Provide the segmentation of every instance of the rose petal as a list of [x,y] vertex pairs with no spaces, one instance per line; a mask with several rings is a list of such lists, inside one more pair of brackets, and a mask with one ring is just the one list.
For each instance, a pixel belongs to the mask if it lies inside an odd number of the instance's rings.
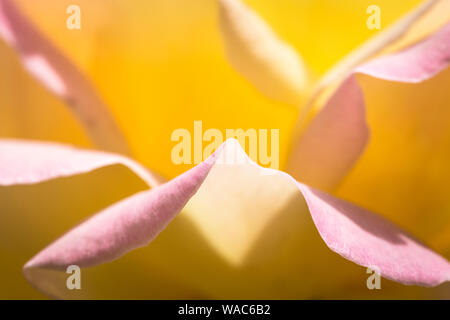
[[104,149],[122,153],[129,153],[128,145],[110,112],[92,85],[75,65],[68,59],[34,26],[30,22],[20,11],[11,0],[0,0],[0,37],[17,51],[25,68],[45,86],[49,91],[62,98],[70,105],[72,110],[77,116],[96,144]]
[[[445,227],[448,223],[446,212],[446,197],[448,151],[446,115],[448,67],[450,60],[450,22],[440,30],[428,38],[399,52],[379,58],[357,68],[353,73],[366,75],[353,82],[353,90],[361,90],[360,85],[364,88],[368,107],[363,103],[349,99],[349,95],[339,100],[349,108],[358,108],[356,114],[369,113],[370,128],[375,135],[354,170],[342,171],[341,180],[345,175],[346,179],[338,191],[341,196],[379,211],[425,239],[429,240],[433,247],[443,253],[450,246],[444,240]],[[311,176],[319,175],[328,168],[334,169],[338,163],[328,164],[325,160],[331,158],[340,163],[348,163],[346,157],[341,155],[326,143],[322,142],[317,149],[323,150],[322,159],[317,158],[307,175],[301,172],[295,176],[300,179]],[[331,145],[346,144],[349,131],[355,137],[359,137],[363,131],[351,122],[351,116],[341,122],[342,129],[334,131],[334,135],[330,134]],[[319,127],[326,132],[330,124],[320,120],[328,114],[332,117],[327,105],[313,121],[311,127]],[[314,156],[316,151],[312,145],[309,149],[296,150],[304,156],[292,157],[291,162],[293,169],[295,161]],[[329,102],[338,106],[339,102],[333,101],[334,97],[349,91],[347,83],[356,77],[352,74],[341,86]],[[299,141],[300,148],[308,142],[308,135]],[[377,181],[381,175],[388,185],[381,184]],[[352,153],[355,160],[362,154]],[[323,189],[323,184],[311,184]],[[390,84],[386,81],[400,82],[398,84]],[[356,143],[355,148],[361,145]]]
[[347,174],[363,152],[369,139],[369,131],[365,117],[366,109],[361,89],[354,75],[359,73],[386,80],[410,83],[420,82],[434,76],[448,66],[450,59],[450,23],[440,30],[428,38],[417,44],[400,52],[374,60],[355,69],[339,87],[324,107],[314,118],[298,141],[294,144],[287,170],[300,180],[322,189],[329,190],[334,188]]
[[227,55],[232,65],[259,90],[269,98],[293,105],[298,105],[307,88],[308,79],[303,61],[294,49],[279,39],[265,22],[265,21],[239,0],[220,0],[220,25]]
[[50,296],[55,297],[63,297],[70,293],[65,286],[65,281],[55,282],[62,279],[61,273],[54,270],[64,271],[68,265],[77,265],[81,267],[87,267],[110,261],[118,258],[127,252],[141,246],[145,246],[157,236],[186,204],[204,180],[211,166],[208,162],[204,162],[191,170],[163,185],[154,189],[136,194],[107,208],[72,230],[60,238],[29,261],[24,267],[24,275],[32,284]]
[[381,275],[389,279],[405,284],[429,286],[435,286],[450,280],[450,264],[446,259],[438,255],[403,231],[383,218],[359,207],[304,185],[298,184],[308,204],[310,212],[319,232],[326,243],[331,249],[351,261],[374,270],[380,270]]
[[[448,230],[450,226],[449,202],[450,178],[450,169],[448,165],[450,157],[449,139],[450,135],[450,110],[448,106],[450,95],[448,88],[450,81],[450,68],[447,68],[424,82],[412,84],[380,80],[370,76],[358,75],[358,80],[364,92],[366,100],[367,120],[370,125],[371,140],[361,158],[337,190],[339,196],[379,212],[430,244],[432,248],[449,257],[450,241]],[[380,184],[380,177],[384,181]]]
[[[296,196],[295,206],[288,210],[299,215],[304,213],[304,199],[315,224],[324,241],[333,251],[362,266],[377,267],[383,276],[402,283],[431,286],[450,280],[450,263],[384,219],[356,206],[299,183],[283,172],[261,168],[249,159],[236,140],[228,140],[212,158],[168,183],[154,190],[137,194],[106,209],[72,230],[45,249],[26,264],[23,271],[30,282],[49,295],[59,297],[70,297],[70,291],[65,288],[65,275],[62,271],[69,265],[92,266],[112,260],[137,247],[148,244],[187,203],[188,215],[214,247],[230,262],[238,266],[240,260],[245,257],[259,235],[265,237],[271,234],[264,235],[263,230],[270,226],[269,222],[283,211],[283,204],[292,196]],[[254,197],[240,197],[242,202],[232,201],[216,206],[207,200],[220,200],[220,190],[230,192],[227,181],[233,182],[242,181],[236,191],[248,188],[250,193],[260,195],[257,204]],[[278,210],[273,210],[277,203],[270,195],[288,191],[280,202]],[[232,260],[233,248],[244,248]],[[247,212],[261,213],[259,218]],[[271,207],[266,211],[263,206],[271,203]],[[211,208],[217,211],[211,215]],[[259,227],[253,229],[255,222]],[[230,199],[237,198],[224,196]]]
[[356,72],[362,73],[377,78],[392,81],[414,83],[422,82],[434,76],[442,70],[446,68],[450,62],[450,22],[440,30],[430,37],[419,43],[403,51],[379,58],[357,68]]
[[436,0],[428,10],[422,14],[418,20],[414,22],[402,37],[388,47],[383,49],[382,54],[386,54],[399,51],[412,45],[426,38],[447,24],[450,19],[450,2],[446,0]]
[[[415,24],[420,23],[420,19],[425,16],[436,7],[439,7],[443,4],[438,0],[430,0],[425,1],[416,8],[400,19],[391,26],[368,41],[352,52],[348,56],[341,60],[322,77],[316,86],[311,100],[314,100],[319,94],[323,90],[334,81],[341,79],[354,68],[371,58],[372,58],[383,50],[387,50],[391,47],[396,47],[398,51],[401,47],[396,46],[397,42],[402,42],[402,37],[408,35],[408,31],[413,28]],[[412,43],[410,38],[408,41],[404,41],[403,45]]]
[[8,186],[9,185],[38,183],[51,179],[85,173],[99,168],[116,164],[121,164],[127,167],[151,187],[157,186],[161,183],[161,179],[139,164],[129,158],[119,155],[102,152],[82,150],[65,145],[53,143],[33,142],[10,139],[0,139],[0,185]]

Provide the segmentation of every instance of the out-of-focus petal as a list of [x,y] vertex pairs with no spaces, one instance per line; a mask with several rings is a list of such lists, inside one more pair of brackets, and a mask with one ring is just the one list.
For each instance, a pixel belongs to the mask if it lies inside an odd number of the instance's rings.
[[71,108],[96,144],[104,149],[121,153],[129,153],[128,145],[114,119],[112,115],[92,85],[75,65],[67,58],[25,17],[11,0],[0,0],[0,37],[17,51],[20,56],[23,66],[43,85],[54,94],[64,99]]
[[355,77],[351,75],[330,99],[322,110],[311,123],[299,140],[294,146],[289,159],[288,172],[301,181],[325,190],[329,190],[337,186],[344,177],[350,171],[365,148],[369,137],[369,130],[366,120],[364,97]]
[[334,81],[338,81],[347,75],[346,74],[359,65],[378,54],[383,50],[388,51],[390,46],[394,45],[402,39],[402,37],[406,35],[409,29],[419,22],[421,17],[422,17],[438,4],[440,0],[429,0],[424,2],[415,9],[406,15],[401,19],[385,30],[371,39],[355,50],[349,55],[340,61],[323,76],[315,87],[312,99],[315,99],[319,93]]
[[232,65],[262,93],[270,98],[296,106],[300,104],[302,96],[306,94],[308,82],[308,77],[306,69],[301,58],[292,47],[280,40],[265,21],[239,0],[219,0],[220,25],[227,55]]
[[[191,168],[192,164],[176,165],[171,160],[171,150],[175,144],[169,140],[172,132],[180,128],[192,129],[194,120],[203,120],[203,129],[216,128],[224,131],[229,128],[275,128],[286,134],[280,134],[280,164],[285,159],[290,139],[289,133],[296,119],[296,110],[262,95],[231,67],[224,55],[218,24],[217,2],[201,0],[183,1],[174,0],[158,1],[136,0],[135,2],[102,0],[95,1],[80,0],[76,3],[81,9],[81,30],[68,30],[64,24],[69,15],[65,12],[67,7],[74,2],[70,0],[43,0],[38,2],[31,0],[17,0],[19,5],[40,29],[82,69],[94,83],[112,111],[133,151],[133,158],[166,176],[172,178]],[[70,115],[56,98],[51,102],[42,97],[48,90],[37,91],[37,82],[18,71],[15,63],[4,63],[15,68],[8,68],[0,79],[5,85],[0,85],[0,94],[7,96],[7,103],[0,105],[0,133],[4,136],[58,141],[90,147],[84,136],[82,142],[73,132],[83,133],[72,118],[70,127],[67,122]],[[38,117],[43,121],[36,124],[33,120],[42,108],[46,110]],[[15,58],[10,51],[8,60],[15,62]],[[23,90],[23,95],[16,95],[15,90]],[[158,157],[154,156],[154,150],[158,150]]]
[[[142,163],[169,177],[174,177],[192,167],[192,165],[175,165],[170,160],[171,144],[159,137],[169,137],[174,130],[180,128],[191,129],[194,120],[203,119],[204,128],[217,128],[224,132],[228,128],[280,128],[280,163],[283,167],[288,156],[292,130],[297,118],[297,110],[262,95],[232,68],[224,55],[223,44],[218,27],[218,12],[217,1],[197,0],[134,1],[78,0],[82,15],[82,29],[69,30],[62,25],[68,17],[65,10],[72,0],[17,0],[29,17],[90,76],[115,115],[131,146],[134,156]],[[376,32],[365,27],[365,11],[368,3],[353,0],[293,1],[245,0],[284,40],[295,47],[315,73],[322,74],[346,53]],[[62,106],[46,101],[42,102],[48,111],[41,117],[48,125],[34,123],[31,117],[41,109],[42,95],[38,96],[35,88],[23,79],[9,76],[18,72],[12,69],[3,77],[8,79],[4,95],[12,97],[11,105],[20,105],[26,114],[9,114],[8,104],[5,109],[9,122],[2,117],[0,131],[9,136],[57,140],[78,143],[79,137],[67,136],[77,128],[69,130],[56,130],[68,126],[67,115],[61,116]],[[377,0],[382,12],[382,27],[387,26],[420,1],[416,0]],[[23,93],[16,102],[13,88],[19,88]],[[153,150],[159,150],[160,157],[153,157]],[[28,120],[25,127],[21,121],[25,116]]]
[[301,184],[299,187],[308,204],[309,209],[316,225],[323,239],[331,249],[346,258],[356,263],[379,271],[385,277],[404,284],[435,286],[450,280],[450,263],[445,259],[432,251],[423,244],[383,218],[361,208]]
[[102,167],[120,164],[126,166],[151,187],[159,185],[161,181],[160,178],[136,162],[124,156],[95,151],[81,150],[67,146],[54,143],[34,142],[25,141],[10,139],[2,139],[0,142],[0,185],[5,186],[19,184],[26,184],[37,183],[60,177],[65,177],[88,172]]
[[[0,194],[1,212],[0,219],[0,255],[2,262],[0,266],[0,280],[2,284],[1,298],[43,298],[43,295],[30,286],[23,276],[21,271],[25,261],[68,229],[86,219],[94,213],[131,195],[158,185],[160,179],[153,173],[125,157],[101,152],[85,151],[64,145],[16,140],[1,140],[0,164],[1,162]],[[185,293],[190,291],[175,283],[168,277],[161,277],[150,283],[143,280],[134,264],[123,261],[121,267],[137,275],[126,282],[134,288],[136,293],[141,292],[147,287],[157,286],[162,281],[169,283],[174,293],[179,293],[178,288]],[[124,288],[121,284],[115,284],[115,290],[120,291]],[[103,276],[108,277],[108,272],[104,272]]]
[[382,79],[407,83],[417,83],[433,77],[448,66],[450,59],[450,24],[448,24],[433,35],[419,43],[402,51],[373,60],[355,69],[352,73],[340,86],[324,107],[319,112],[309,125],[296,144],[294,143],[288,169],[297,179],[323,189],[333,189],[346,176],[364,150],[369,139],[369,131],[366,121],[366,109],[360,86],[354,74],[359,73]]
[[[117,258],[129,250],[148,244],[184,206],[184,211],[179,217],[189,218],[218,253],[229,263],[229,267],[212,268],[208,259],[203,260],[194,259],[198,253],[190,252],[184,254],[194,254],[191,262],[189,257],[183,266],[185,275],[192,286],[196,286],[209,297],[246,296],[259,290],[258,296],[276,296],[287,290],[303,296],[312,286],[318,285],[317,292],[324,292],[323,283],[306,273],[322,270],[314,258],[335,261],[336,256],[325,250],[316,230],[311,238],[308,231],[311,220],[308,211],[323,240],[333,251],[362,266],[377,267],[383,276],[401,283],[431,286],[450,280],[450,264],[401,230],[377,215],[299,183],[283,172],[261,168],[250,160],[235,140],[229,140],[212,158],[168,183],[152,191],[138,194],[108,208],[63,236],[28,262],[24,268],[27,279],[41,290],[55,297],[75,297],[65,286],[67,274],[63,272],[68,265],[91,266]],[[344,270],[330,270],[328,275],[324,275],[329,286],[325,290],[351,277],[352,266],[336,264]],[[278,278],[291,268],[287,264],[277,277],[267,277],[266,272],[279,272],[272,266],[285,260],[276,256],[284,253],[297,270],[297,274],[285,274],[287,283]],[[293,248],[306,250],[295,254],[285,251]],[[168,269],[179,270],[179,265],[173,263]],[[160,256],[152,256],[151,259],[162,260],[167,253]],[[195,276],[191,273],[191,263],[195,266]],[[236,280],[242,285],[236,293]],[[294,229],[288,227],[295,220]],[[238,246],[244,249],[234,252]],[[278,289],[276,281],[282,281]],[[249,283],[257,283],[255,288]]]

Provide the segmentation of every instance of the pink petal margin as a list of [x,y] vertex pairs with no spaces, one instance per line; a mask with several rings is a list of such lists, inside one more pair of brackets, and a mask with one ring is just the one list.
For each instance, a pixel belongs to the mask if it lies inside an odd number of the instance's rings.
[[125,154],[131,153],[128,144],[110,111],[89,81],[75,65],[38,30],[11,0],[0,0],[0,38],[17,51],[21,62],[26,70],[51,92],[64,100],[70,107],[97,146],[107,150]]
[[403,284],[427,286],[435,286],[450,280],[450,263],[445,259],[384,218],[357,206],[305,185],[298,184],[308,206],[314,222],[322,238],[330,249],[347,259],[365,267],[371,268],[379,271],[381,275],[389,279]]
[[349,203],[296,181],[286,173],[260,167],[249,159],[236,140],[230,138],[209,159],[167,183],[152,190],[138,193],[107,208],[73,229],[40,252],[24,266],[24,274],[28,281],[40,290],[54,298],[64,294],[53,291],[56,286],[48,285],[53,281],[61,281],[61,278],[48,278],[42,275],[42,270],[63,271],[70,265],[77,265],[81,267],[90,267],[116,259],[132,249],[146,245],[155,238],[182,209],[201,186],[213,166],[234,165],[217,161],[222,153],[228,154],[239,154],[238,159],[242,159],[245,155],[249,165],[259,168],[258,174],[269,174],[280,175],[298,187],[300,197],[304,197],[315,225],[328,247],[342,256],[360,265],[378,270],[382,276],[401,283],[414,285],[433,286],[450,280],[450,266],[449,262],[382,217]]
[[296,178],[323,190],[330,190],[336,187],[346,174],[350,171],[365,148],[370,135],[368,126],[366,122],[366,112],[363,94],[354,76],[350,76],[342,83],[340,87],[316,116],[294,146],[290,156],[287,171]]
[[444,26],[444,27],[434,34],[426,39],[404,50],[369,62],[357,68],[355,72],[362,73],[377,78],[391,81],[411,83],[416,83],[424,81],[434,76],[447,67],[450,62],[450,22]]
[[410,83],[418,83],[431,78],[449,66],[450,60],[450,22],[434,34],[420,42],[399,52],[376,59],[360,66],[351,72],[334,93],[323,108],[312,121],[304,133],[294,145],[288,164],[288,171],[297,178],[316,187],[326,190],[335,188],[354,165],[364,151],[370,137],[370,131],[366,119],[366,108],[363,93],[355,74],[365,74],[383,80]]
[[123,200],[105,209],[69,232],[41,252],[25,265],[25,272],[30,268],[38,268],[65,269],[67,265],[75,264],[81,267],[88,267],[111,261],[136,248],[144,246],[154,239],[181,210],[196,191],[206,177],[211,167],[211,162],[206,161],[165,184],[151,190],[138,193]]
[[115,154],[97,151],[82,150],[69,146],[55,143],[35,142],[11,139],[0,139],[0,186],[5,186],[21,184],[30,184],[37,183],[52,179],[86,173],[104,167],[119,164],[127,167],[152,188],[160,184],[160,178],[155,175],[138,163],[127,157]]
[[182,209],[195,193],[206,177],[214,161],[214,154],[209,159],[167,183],[148,191],[143,191],[116,203],[90,218],[64,235],[29,261],[24,267],[23,272],[27,280],[37,288],[49,296],[55,298],[63,297],[64,293],[53,282],[58,281],[60,275],[57,271],[56,276],[42,271],[49,270],[64,271],[69,265],[76,265],[80,267],[88,267],[111,261],[136,248],[148,245],[168,224]]

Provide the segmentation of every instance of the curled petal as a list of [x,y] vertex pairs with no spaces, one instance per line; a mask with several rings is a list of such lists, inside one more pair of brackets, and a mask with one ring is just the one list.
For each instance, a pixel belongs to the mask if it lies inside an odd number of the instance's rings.
[[10,139],[0,139],[0,185],[6,186],[10,185],[40,183],[47,180],[89,172],[102,167],[118,164],[126,166],[151,187],[159,185],[161,180],[155,175],[139,164],[132,160],[124,156],[102,152],[83,150],[60,144],[53,143],[33,142]]
[[450,62],[450,23],[449,23],[431,37],[407,49],[372,61],[357,68],[356,72],[362,73],[377,78],[392,81],[414,83],[422,82],[434,76],[447,67]]
[[331,249],[345,258],[363,266],[378,270],[386,278],[409,285],[435,286],[450,280],[450,265],[447,260],[432,251],[419,241],[385,219],[355,205],[333,197],[325,193],[303,185],[298,185],[307,203],[315,224],[322,238]]
[[262,18],[257,15],[239,0],[219,0],[220,8],[220,25],[227,55],[232,65],[260,91],[270,98],[293,105],[298,105],[307,88],[308,77],[305,67],[301,58],[292,47],[280,40]]
[[376,36],[372,38],[345,58],[340,61],[323,76],[315,87],[312,99],[313,100],[318,96],[320,92],[333,82],[343,77],[354,68],[380,53],[382,51],[390,48],[390,46],[395,47],[397,41],[401,42],[403,36],[407,35],[408,31],[417,23],[420,22],[420,19],[435,8],[442,10],[447,10],[445,0],[430,0],[425,1],[394,24]]
[[113,117],[93,86],[77,67],[54,46],[20,11],[12,0],[0,0],[0,37],[18,52],[22,63],[26,70],[51,92],[65,101],[71,108],[96,144],[106,150],[122,153],[129,154],[129,147]]
[[[253,241],[260,236],[264,238],[271,236],[270,222],[282,217],[283,203],[290,202],[289,211],[297,216],[305,216],[305,203],[319,233],[329,248],[346,258],[360,265],[377,269],[384,276],[400,283],[431,286],[450,280],[450,264],[443,258],[380,216],[302,184],[283,172],[261,168],[249,159],[236,140],[228,140],[211,158],[168,183],[153,190],[137,194],[106,209],[67,233],[33,258],[24,266],[24,274],[31,283],[49,295],[57,297],[70,297],[70,291],[65,288],[64,269],[73,264],[83,267],[94,266],[117,258],[130,250],[147,244],[184,208],[190,211],[188,215],[214,247],[220,251],[225,259],[237,266],[244,260]],[[223,192],[232,192],[227,181],[236,183],[236,192],[248,191],[245,197],[231,197]],[[232,253],[237,244],[244,248],[233,258]],[[222,203],[222,199],[239,199]],[[274,201],[284,194],[280,202]],[[301,232],[303,225],[296,232]]]
[[361,88],[354,74],[365,74],[380,79],[408,83],[417,83],[428,79],[436,75],[448,66],[450,59],[450,24],[447,24],[440,30],[428,38],[402,51],[376,59],[356,68],[340,85],[336,91],[307,127],[304,133],[294,145],[289,162],[288,170],[297,178],[319,188],[328,190],[336,187],[348,173],[363,152],[369,140],[369,130],[366,120],[366,108]]
[[69,265],[76,265],[80,267],[88,267],[111,261],[118,258],[129,251],[146,245],[154,239],[167,225],[185,205],[201,184],[209,171],[210,167],[209,162],[204,162],[184,174],[157,188],[136,194],[107,208],[64,235],[29,261],[24,268],[24,275],[32,284],[50,296],[59,298],[64,297],[69,293],[64,282],[54,280],[61,280],[61,274]]

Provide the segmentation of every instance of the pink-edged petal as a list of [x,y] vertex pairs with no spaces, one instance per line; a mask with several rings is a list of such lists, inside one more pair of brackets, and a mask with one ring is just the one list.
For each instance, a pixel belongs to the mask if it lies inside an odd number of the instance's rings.
[[[369,60],[374,58],[378,53],[385,51],[392,52],[396,49],[401,48],[408,44],[421,39],[420,35],[424,36],[430,32],[429,28],[423,28],[426,30],[415,30],[416,26],[421,24],[421,20],[433,17],[433,12],[437,10],[447,10],[446,5],[444,1],[436,0],[423,1],[423,2],[392,25],[377,34],[341,60],[326,73],[319,81],[315,87],[313,97],[315,99],[319,93],[332,83],[345,77],[347,73]],[[414,30],[414,34],[420,36],[413,36],[407,35]],[[437,21],[442,21],[440,16]]]
[[69,176],[89,172],[102,167],[118,164],[126,166],[151,187],[156,186],[160,184],[160,178],[133,160],[124,156],[110,153],[96,151],[82,150],[69,146],[55,143],[35,142],[11,139],[0,139],[0,185],[6,186],[18,184],[28,184],[37,183],[56,178]]
[[350,76],[344,82],[336,93],[330,99],[322,110],[311,123],[293,149],[289,159],[288,172],[304,182],[325,190],[333,189],[345,176],[353,166],[364,150],[369,138],[369,130],[366,121],[364,98],[361,89],[354,76]]
[[0,38],[16,50],[25,69],[52,93],[61,98],[69,105],[96,144],[103,149],[126,154],[129,153],[129,147],[114,118],[91,83],[75,65],[64,55],[28,20],[11,0],[0,0]]
[[365,74],[382,80],[409,83],[415,83],[424,81],[436,75],[449,66],[450,60],[450,22],[440,30],[426,39],[402,51],[373,60],[353,70],[337,89],[325,105],[312,120],[301,137],[294,143],[288,163],[288,171],[296,178],[320,189],[329,190],[334,188],[345,177],[364,151],[369,140],[370,132],[365,118],[366,108],[362,91],[356,77],[357,74]]
[[[25,265],[24,274],[32,284],[50,296],[61,298],[74,296],[65,286],[67,276],[64,272],[69,265],[77,265],[81,267],[91,267],[116,259],[132,249],[144,246],[154,239],[181,210],[188,210],[183,217],[190,218],[215,250],[222,250],[223,257],[237,268],[246,260],[247,251],[243,251],[233,259],[233,253],[227,248],[236,244],[235,238],[240,240],[242,246],[250,249],[258,237],[257,230],[263,238],[270,236],[270,223],[274,218],[282,219],[284,210],[305,217],[305,202],[320,236],[331,249],[346,258],[360,265],[375,268],[384,276],[400,283],[431,286],[450,280],[450,264],[443,258],[380,216],[300,183],[285,173],[260,167],[249,159],[236,140],[228,140],[210,159],[164,185],[149,191],[139,193],[111,206],[70,231],[38,254]],[[266,206],[276,206],[279,199],[278,210],[265,210]],[[239,193],[233,193],[232,184]],[[216,200],[219,206],[213,211]],[[223,199],[232,199],[225,204]],[[303,222],[298,232],[302,232]],[[212,235],[209,228],[214,229]],[[247,193],[241,194],[247,188]],[[252,205],[258,209],[253,210]]]
[[380,271],[381,275],[387,278],[404,284],[428,286],[435,286],[450,280],[450,265],[448,261],[402,230],[382,217],[357,206],[305,185],[298,184],[306,201],[315,224],[321,236],[330,249],[350,260],[360,265]]
[[238,0],[219,0],[219,13],[220,29],[227,57],[234,68],[263,94],[272,99],[297,106],[307,89],[309,80],[306,68],[300,56],[291,46],[279,39],[273,30],[267,25],[263,19],[242,2]]
[[434,76],[447,67],[450,62],[450,22],[436,33],[425,40],[411,47],[400,52],[377,59],[361,66],[356,69],[356,72],[365,74],[376,78],[393,81],[402,82],[415,83],[424,81]]
[[156,237],[178,213],[197,190],[202,183],[211,167],[211,162],[204,162],[167,183],[149,191],[140,192],[105,209],[66,234],[38,254],[25,265],[23,271],[26,278],[37,288],[48,295],[54,297],[64,297],[70,293],[65,286],[65,281],[60,281],[61,277],[68,266],[75,265],[82,267],[88,267],[111,261],[118,258],[129,251],[146,245]]

